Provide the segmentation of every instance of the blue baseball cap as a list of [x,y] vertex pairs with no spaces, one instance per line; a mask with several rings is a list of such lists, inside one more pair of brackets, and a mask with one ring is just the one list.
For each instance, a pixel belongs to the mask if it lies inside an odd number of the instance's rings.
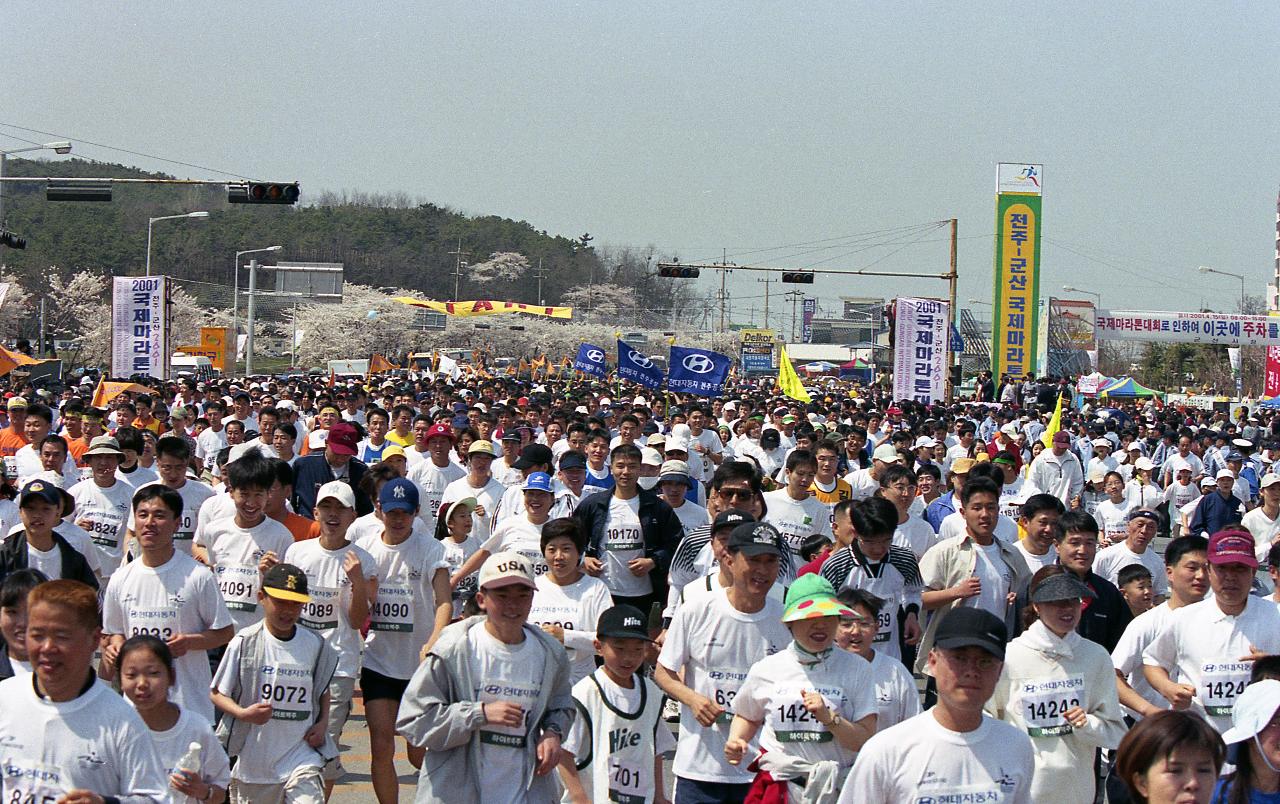
[[525,491],[534,490],[550,493],[554,493],[551,480],[550,475],[544,472],[532,472],[525,480],[521,488]]
[[414,483],[404,478],[394,478],[383,485],[379,493],[378,501],[383,511],[400,511],[415,512],[419,506],[419,494]]

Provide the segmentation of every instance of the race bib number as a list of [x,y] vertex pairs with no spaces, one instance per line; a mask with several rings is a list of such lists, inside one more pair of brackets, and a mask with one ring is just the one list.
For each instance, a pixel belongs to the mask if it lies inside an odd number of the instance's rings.
[[1252,662],[1233,662],[1215,662],[1205,663],[1201,669],[1201,679],[1198,692],[1207,715],[1230,716],[1236,699],[1243,691],[1248,684],[1252,668]]
[[773,726],[776,739],[780,742],[809,743],[830,742],[833,738],[832,733],[819,723],[813,714],[806,709],[800,700],[793,703],[779,705],[773,713],[775,720]]
[[148,635],[166,641],[179,634],[179,613],[175,608],[137,608],[129,610],[129,636]]
[[717,723],[729,724],[733,719],[732,704],[735,697],[746,677],[746,672],[725,671],[713,670],[707,674],[713,687],[709,698],[725,710],[717,719]]
[[873,639],[873,643],[888,643],[894,630],[894,622],[895,618],[894,614],[883,610],[877,613],[877,631]]
[[644,546],[642,534],[639,528],[624,527],[626,528],[609,528],[606,533],[604,548],[609,551],[627,551],[642,550]]
[[64,785],[59,768],[27,759],[9,759],[0,770],[4,774],[0,786],[3,791],[3,804],[55,804],[70,789]]
[[300,619],[301,624],[313,630],[324,631],[335,629],[338,625],[339,589],[316,587],[309,589],[310,602],[304,605]]
[[119,546],[119,539],[120,519],[108,512],[100,511],[88,511],[83,518],[87,521],[87,528],[92,540],[96,545],[113,549]]
[[376,600],[371,608],[370,631],[409,632],[414,631],[413,614],[413,590],[407,585],[386,584],[378,587]]
[[1020,694],[1022,713],[1029,735],[1033,737],[1061,736],[1072,732],[1074,728],[1065,720],[1065,712],[1080,705],[1083,698],[1084,681],[1082,676],[1065,679],[1037,682],[1026,682],[1021,685]]
[[175,541],[185,541],[189,542],[193,540],[195,525],[194,516],[190,512],[184,511],[178,530],[174,537]]
[[530,548],[517,548],[515,551],[530,561],[536,578],[549,572],[549,565],[540,551]]
[[609,757],[608,761],[609,771],[608,787],[609,791],[608,800],[617,804],[645,804],[650,798],[651,791],[644,789],[644,780],[639,763]]
[[312,714],[311,687],[311,669],[298,666],[283,665],[277,667],[269,666],[263,667],[261,672],[260,701],[272,705],[271,720],[294,721],[310,721]]
[[216,572],[218,585],[228,609],[235,611],[257,611],[257,596],[260,580],[257,566],[241,565],[217,565]]
[[18,475],[18,464],[15,456],[3,456],[3,472],[5,477],[12,478],[16,478]]

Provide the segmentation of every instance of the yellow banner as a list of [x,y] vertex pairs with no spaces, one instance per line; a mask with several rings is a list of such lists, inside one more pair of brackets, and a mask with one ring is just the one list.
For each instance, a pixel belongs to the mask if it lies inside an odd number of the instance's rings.
[[394,297],[394,301],[452,316],[469,317],[511,313],[521,313],[569,320],[572,316],[572,307],[539,306],[505,301],[481,300],[448,302],[415,299],[410,297]]

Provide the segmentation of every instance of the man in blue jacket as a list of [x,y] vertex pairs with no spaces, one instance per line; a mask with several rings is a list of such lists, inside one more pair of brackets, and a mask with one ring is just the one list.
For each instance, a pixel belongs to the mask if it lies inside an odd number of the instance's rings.
[[1208,536],[1230,525],[1241,523],[1243,514],[1243,503],[1233,492],[1236,478],[1230,469],[1220,469],[1215,476],[1215,491],[1205,496],[1196,507],[1190,525],[1190,535]]
[[355,426],[347,422],[338,422],[332,425],[323,453],[308,455],[297,459],[293,464],[295,476],[292,502],[295,512],[313,520],[317,491],[325,484],[334,480],[348,483],[355,495],[357,515],[364,515],[373,512],[372,500],[360,489],[360,482],[367,468],[365,464],[355,458],[359,437]]

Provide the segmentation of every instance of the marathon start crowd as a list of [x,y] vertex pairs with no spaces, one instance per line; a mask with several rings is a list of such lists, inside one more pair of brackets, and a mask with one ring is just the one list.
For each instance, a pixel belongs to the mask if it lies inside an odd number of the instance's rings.
[[394,758],[401,739],[418,774],[415,801],[454,804],[585,802],[674,802],[919,802],[1280,802],[1280,592],[1280,417],[1243,408],[1239,416],[1140,402],[1054,413],[1066,382],[980,383],[978,400],[928,406],[835,391],[804,405],[776,395],[771,383],[731,382],[721,398],[635,396],[602,384],[497,379],[455,383],[409,376],[332,386],[304,378],[165,383],[91,407],[91,382],[60,394],[13,384],[0,417],[0,528],[0,803],[111,804],[118,802],[323,802],[346,774],[339,740],[358,691],[364,704],[376,801],[400,800]]

